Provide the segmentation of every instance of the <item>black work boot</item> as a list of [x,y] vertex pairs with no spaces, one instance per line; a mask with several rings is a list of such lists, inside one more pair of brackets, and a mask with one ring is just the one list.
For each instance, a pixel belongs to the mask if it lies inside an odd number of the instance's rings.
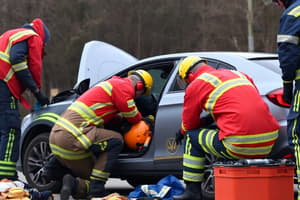
[[186,184],[186,188],[183,194],[179,195],[173,196],[173,200],[201,200],[201,182],[185,182]]
[[53,181],[61,181],[64,175],[70,173],[69,170],[60,163],[53,154],[52,154],[49,159],[45,164],[43,168],[41,169],[42,173],[42,177],[48,182]]
[[90,199],[94,197],[103,197],[107,195],[105,189],[104,184],[105,186],[105,182],[104,181],[96,180],[91,180],[90,183],[90,189],[88,193],[88,199]]
[[64,200],[69,200],[69,197],[75,193],[77,185],[78,184],[76,178],[69,174],[68,174],[63,177],[63,183],[60,193],[61,198],[59,199]]

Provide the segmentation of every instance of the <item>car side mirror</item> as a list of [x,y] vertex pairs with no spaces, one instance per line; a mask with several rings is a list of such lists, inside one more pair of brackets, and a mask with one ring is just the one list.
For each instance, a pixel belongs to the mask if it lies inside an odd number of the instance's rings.
[[81,95],[82,94],[89,89],[90,81],[89,77],[88,79],[86,79],[80,82],[78,86],[73,89],[75,90],[77,94]]

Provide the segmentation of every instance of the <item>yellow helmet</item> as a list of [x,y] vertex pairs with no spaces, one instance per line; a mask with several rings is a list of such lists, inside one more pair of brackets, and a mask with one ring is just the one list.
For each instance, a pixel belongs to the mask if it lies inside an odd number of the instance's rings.
[[149,96],[151,91],[151,89],[153,85],[153,80],[151,74],[144,70],[138,69],[140,70],[136,70],[130,71],[128,72],[128,76],[131,75],[136,75],[141,78],[144,85],[145,89],[144,95]]
[[145,121],[141,120],[141,121],[133,125],[129,131],[124,134],[124,140],[127,147],[133,150],[137,150],[141,147],[143,146],[147,139],[151,137],[152,133],[150,129],[150,127]]
[[189,71],[197,64],[202,61],[206,62],[207,64],[207,60],[204,59],[198,56],[187,56],[189,57],[185,57],[183,60],[182,59],[178,65],[178,72],[181,79],[185,81],[185,80],[187,77]]

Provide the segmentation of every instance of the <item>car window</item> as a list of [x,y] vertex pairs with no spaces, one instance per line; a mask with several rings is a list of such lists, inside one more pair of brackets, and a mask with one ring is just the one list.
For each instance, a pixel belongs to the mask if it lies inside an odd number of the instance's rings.
[[[177,74],[175,79],[173,80],[172,87],[171,87],[169,92],[175,92],[184,90],[186,88],[187,84],[179,78],[179,75]],[[209,65],[217,69],[221,69],[221,68],[225,69],[236,70],[236,68],[231,65],[230,65],[226,63],[215,60],[207,59],[208,61],[208,65]],[[176,64],[177,66],[178,62],[178,60]]]
[[174,64],[172,63],[165,63],[161,64],[155,64],[155,66],[144,66],[144,70],[145,68],[151,75],[153,79],[153,86],[151,92],[157,99],[159,98],[165,85],[166,84],[171,72],[174,67]]
[[[132,70],[136,70],[141,69],[145,70],[150,73],[153,79],[153,84],[151,92],[152,96],[153,95],[158,99],[160,96],[164,87],[168,80],[172,70],[173,70],[174,66],[174,63],[172,62],[162,62],[160,63],[154,63],[142,65],[139,65],[134,68],[129,69]],[[120,74],[116,74],[122,77],[126,77],[129,70],[128,71],[124,71]]]

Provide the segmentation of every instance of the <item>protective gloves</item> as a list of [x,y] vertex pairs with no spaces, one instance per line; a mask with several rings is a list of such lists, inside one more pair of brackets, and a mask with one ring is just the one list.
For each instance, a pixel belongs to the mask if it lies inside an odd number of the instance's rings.
[[144,120],[150,127],[154,122],[154,116],[153,115],[149,115],[147,116],[142,118],[143,122]]
[[286,103],[291,104],[293,96],[293,82],[284,82],[283,85],[283,99]]
[[132,123],[131,125],[127,120],[125,120],[121,123],[120,128],[120,133],[123,134],[127,133],[131,128],[132,127]]
[[34,93],[34,95],[41,106],[48,105],[49,105],[50,101],[49,103],[49,98],[46,96],[39,90],[38,92]]
[[149,127],[152,132],[154,128],[154,116],[152,115],[148,115],[147,117],[143,117],[142,119]]
[[205,125],[208,126],[212,124],[213,122],[214,124],[214,120],[213,117],[209,114],[208,114],[202,118],[200,119],[203,119],[205,121]]
[[182,134],[180,130],[176,132],[175,141],[177,145],[181,145],[182,143],[183,138],[184,140],[184,135]]

